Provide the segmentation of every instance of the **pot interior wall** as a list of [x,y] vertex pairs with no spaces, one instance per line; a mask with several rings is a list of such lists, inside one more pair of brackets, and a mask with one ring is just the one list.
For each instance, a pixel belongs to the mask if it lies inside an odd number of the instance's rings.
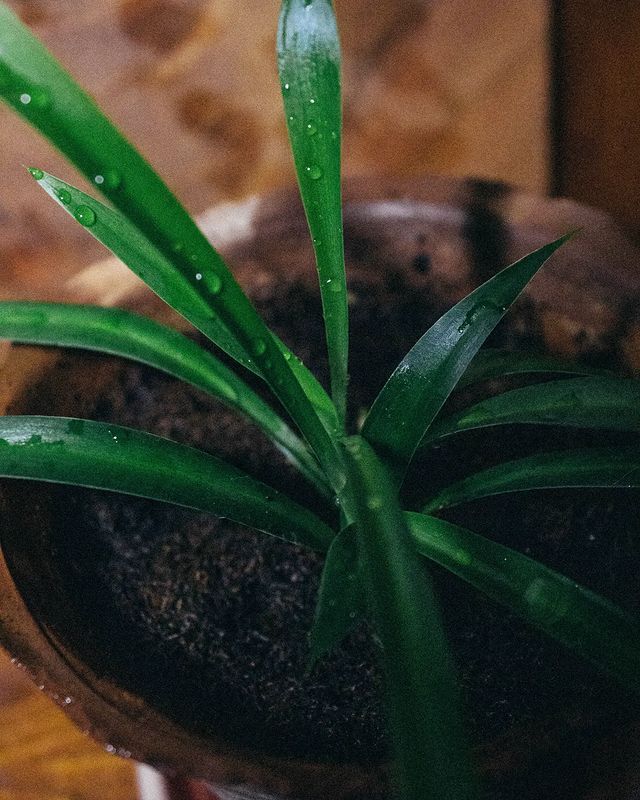
[[[13,484],[5,490],[21,513],[14,515],[2,546],[13,575],[42,629],[85,662],[95,674],[111,679],[192,731],[273,756],[333,762],[381,763],[386,757],[380,676],[375,664],[376,648],[366,627],[357,628],[341,648],[309,674],[306,670],[307,641],[321,564],[319,557],[222,521],[144,501],[119,498],[96,492],[38,486],[36,506],[31,489]],[[518,778],[504,778],[499,768],[485,764],[507,796],[539,797],[545,786],[577,786],[600,737],[634,715],[635,704],[611,682],[479,595],[435,570],[468,709],[474,741],[481,748],[501,740],[507,749],[529,736],[531,753],[545,751],[544,771],[533,756]],[[142,428],[198,446],[224,457],[318,509],[328,520],[333,516],[257,432],[218,403],[149,370],[82,354],[66,357],[15,403],[14,411],[87,416]],[[636,611],[639,522],[628,493],[558,493],[490,500],[451,513],[451,519],[528,553]],[[403,265],[392,266],[366,280],[361,273],[351,282],[352,339],[351,424],[369,404],[398,360],[448,304],[435,291],[424,262],[412,260],[409,275]],[[417,508],[425,489],[484,465],[542,448],[547,438],[529,430],[506,429],[451,442],[415,466],[406,489],[407,503]],[[253,298],[267,319],[323,381],[327,381],[318,298],[303,282],[281,280],[261,286]],[[544,338],[535,307],[525,298],[492,339],[492,345],[544,350]],[[554,434],[554,448],[612,441],[609,435]],[[610,365],[619,360],[617,341],[584,356]],[[556,739],[563,739],[563,753],[554,753]]]

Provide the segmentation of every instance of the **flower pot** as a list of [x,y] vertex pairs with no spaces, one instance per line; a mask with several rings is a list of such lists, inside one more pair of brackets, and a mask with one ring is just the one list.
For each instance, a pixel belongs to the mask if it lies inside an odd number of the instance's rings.
[[[31,483],[5,481],[0,504],[4,530],[0,563],[0,640],[75,721],[113,751],[175,773],[205,780],[235,795],[354,800],[387,796],[386,750],[374,645],[366,628],[355,631],[342,653],[328,658],[309,676],[304,669],[304,641],[321,563],[316,557],[231,526],[131,501],[105,501],[101,495]],[[366,407],[397,360],[438,314],[502,266],[572,228],[584,228],[531,283],[498,336],[498,341],[634,371],[640,363],[639,252],[609,218],[572,202],[532,197],[492,183],[427,178],[413,181],[365,180],[347,183],[345,219],[353,330],[352,417]],[[558,650],[525,636],[518,622],[440,576],[449,624],[457,630],[454,652],[467,654],[478,627],[493,626],[490,638],[477,640],[478,658],[464,656],[460,672],[466,694],[481,701],[472,726],[479,770],[492,787],[492,797],[541,797],[546,789],[539,765],[551,772],[557,796],[587,798],[587,786],[615,785],[621,799],[631,755],[597,759],[636,718],[622,692],[570,659],[557,664]],[[2,412],[107,416],[214,449],[310,503],[319,502],[257,434],[222,408],[191,393],[186,401],[172,385],[111,358],[13,346],[5,354],[0,391]],[[293,191],[215,209],[201,221],[259,307],[305,361],[323,377],[325,366],[314,271],[303,214]],[[115,262],[109,261],[80,273],[63,291],[69,301],[116,304],[175,322],[179,320]],[[541,704],[522,683],[530,672]],[[631,577],[613,572],[616,591]],[[598,529],[598,547],[610,524],[605,517]],[[629,508],[610,512],[615,525]],[[558,671],[573,688],[553,683]],[[499,693],[486,698],[480,683]],[[555,715],[557,697],[567,704]],[[290,630],[295,646],[281,639]]]

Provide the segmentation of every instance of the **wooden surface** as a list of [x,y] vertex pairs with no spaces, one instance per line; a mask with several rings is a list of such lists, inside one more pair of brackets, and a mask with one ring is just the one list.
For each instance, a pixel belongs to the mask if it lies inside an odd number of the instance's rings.
[[[146,154],[194,213],[222,200],[239,198],[293,181],[274,63],[276,0],[8,0],[14,8]],[[342,27],[345,87],[345,169],[348,174],[439,172],[504,179],[529,188],[545,189],[548,175],[547,112],[547,0],[513,3],[499,0],[335,0]],[[133,800],[135,792],[131,765],[99,749],[72,726],[50,700],[37,692],[6,658],[0,659],[0,800]],[[23,171],[22,164],[38,165],[86,187],[74,172],[49,146],[4,108],[0,112],[0,296],[55,297],[64,278],[104,254],[90,237],[50,203]]]
[[[161,172],[191,210],[197,212],[222,200],[235,199],[294,181],[274,61],[277,0],[8,0]],[[431,172],[506,180],[525,187],[545,190],[548,170],[547,119],[548,91],[547,0],[514,3],[498,0],[336,0],[344,50],[345,124],[345,170],[347,174]],[[22,164],[38,165],[85,186],[71,167],[21,121],[0,106],[0,222],[0,266],[3,284],[22,294],[54,293],[61,278],[100,255],[101,248],[47,199],[23,170]]]
[[111,800],[133,800],[137,797],[132,763],[106,752],[84,736],[52,701],[34,687],[26,676],[10,663],[8,656],[0,652],[0,800]]
[[605,3],[594,0],[556,0],[555,19],[557,56],[556,61],[556,78],[557,84],[556,115],[557,131],[554,156],[555,188],[558,193],[606,209],[640,233],[640,126],[637,119],[640,96],[640,4],[637,0],[615,0]]

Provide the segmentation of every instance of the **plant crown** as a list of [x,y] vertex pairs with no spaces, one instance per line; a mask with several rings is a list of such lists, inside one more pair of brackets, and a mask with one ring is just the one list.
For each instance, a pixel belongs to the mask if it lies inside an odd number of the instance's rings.
[[[310,643],[310,661],[323,657],[363,617],[369,618],[381,643],[394,756],[395,795],[403,800],[447,797],[456,800],[478,796],[463,725],[456,679],[427,565],[434,561],[613,676],[623,687],[640,690],[640,631],[637,621],[609,601],[518,552],[436,517],[440,509],[490,495],[553,487],[639,487],[640,451],[637,447],[592,448],[526,457],[473,474],[425,498],[422,512],[404,510],[398,496],[413,456],[466,429],[518,423],[640,430],[640,383],[551,359],[480,348],[537,270],[568,237],[542,247],[495,275],[443,315],[403,358],[371,407],[358,433],[346,430],[348,313],[341,212],[341,121],[340,52],[336,21],[330,0],[283,0],[277,34],[278,67],[294,163],[314,248],[324,316],[331,382],[330,394],[264,323],[224,262],[162,180],[4,3],[0,3],[0,97],[55,145],[107,200],[106,204],[36,167],[30,173],[53,200],[125,263],[149,287],[235,362],[235,370],[174,329],[122,310],[35,302],[0,303],[0,336],[18,342],[95,350],[146,363],[212,394],[259,426],[332,508],[339,504],[340,515],[333,528],[294,500],[205,453],[144,432],[86,420],[21,416],[0,418],[0,475],[103,488],[204,510],[327,553]],[[502,391],[488,400],[452,414],[442,407],[456,387],[501,376],[538,372],[553,380]],[[289,415],[290,423],[247,384],[242,373],[248,369],[264,380]]]

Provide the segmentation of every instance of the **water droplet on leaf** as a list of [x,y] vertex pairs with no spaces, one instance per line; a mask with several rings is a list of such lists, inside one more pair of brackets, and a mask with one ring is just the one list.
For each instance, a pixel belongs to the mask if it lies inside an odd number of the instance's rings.
[[56,191],[56,196],[62,204],[68,205],[71,203],[72,199],[71,193],[65,189],[60,189]]
[[311,165],[306,167],[306,172],[309,177],[313,180],[317,180],[321,178],[323,174],[322,169],[317,165]]
[[254,339],[252,346],[253,351],[257,357],[258,356],[264,355],[267,349],[266,342],[262,339]]
[[44,172],[41,170],[37,168],[29,168],[29,171],[33,178],[37,181],[38,181],[42,180],[44,176]]
[[25,92],[20,95],[20,102],[24,105],[28,105],[31,103],[32,99],[31,95],[29,93]]
[[306,126],[306,132],[308,136],[313,136],[317,133],[318,129],[315,123],[311,122],[309,122]]
[[88,205],[81,204],[75,209],[74,216],[79,223],[85,227],[90,227],[94,225],[97,220],[96,214]]

